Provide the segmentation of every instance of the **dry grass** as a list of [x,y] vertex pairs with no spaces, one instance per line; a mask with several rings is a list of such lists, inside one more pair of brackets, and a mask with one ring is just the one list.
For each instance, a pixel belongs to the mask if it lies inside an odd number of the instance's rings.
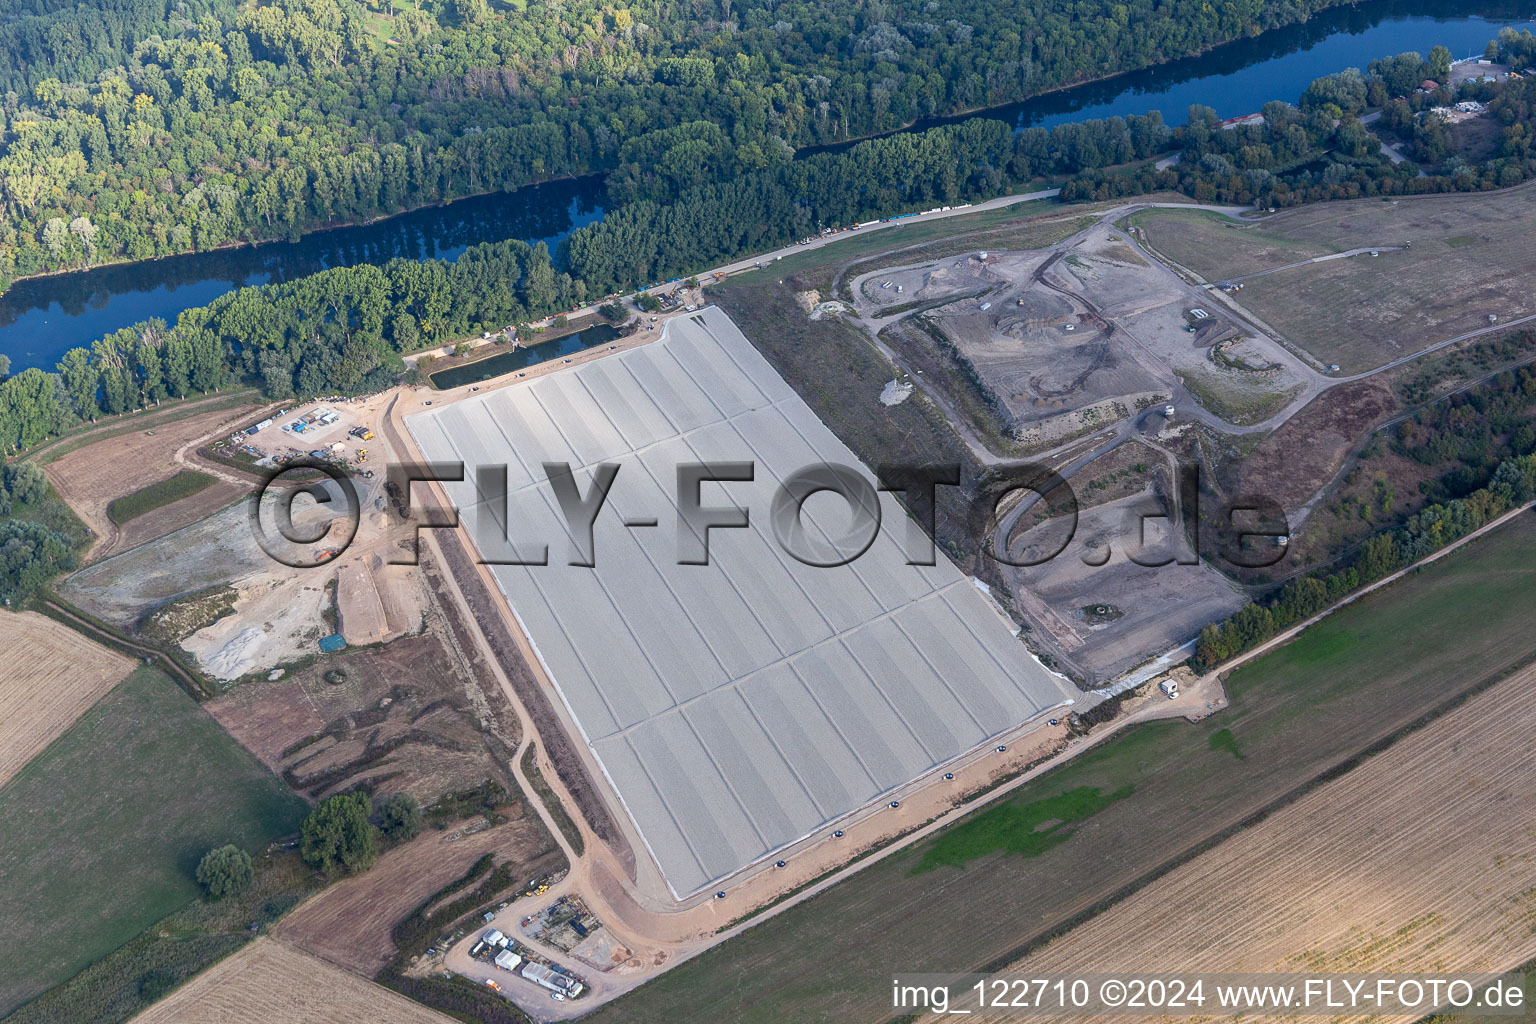
[[516,717],[484,665],[464,661],[445,639],[445,631],[435,623],[431,632],[372,648],[357,648],[291,671],[278,681],[256,680],[234,688],[208,705],[209,712],[236,740],[301,793],[315,799],[365,786],[380,796],[406,790],[427,807],[445,793],[473,788],[491,778],[511,790],[512,782],[506,766],[517,743]]
[[343,970],[270,938],[259,938],[133,1019],[136,1024],[371,1024],[384,1020],[392,1024],[447,1024],[452,1020],[385,988],[353,976]]
[[132,660],[88,641],[65,626],[43,616],[29,613],[0,613],[0,650],[6,653],[0,668],[0,786],[8,781],[133,668]]
[[1429,345],[1487,326],[1490,312],[1505,321],[1536,312],[1536,270],[1529,258],[1529,240],[1536,225],[1536,189],[1525,187],[1493,193],[1318,204],[1286,212],[1253,225],[1228,227],[1222,219],[1165,210],[1141,217],[1151,242],[1158,250],[1212,282],[1287,265],[1317,255],[1366,247],[1413,246],[1404,250],[1311,264],[1248,280],[1237,300],[1322,363],[1339,363],[1345,372],[1359,372],[1419,351]]
[[1530,839],[1536,832],[1536,793],[1529,784],[1536,762],[1528,737],[1536,721],[1536,670],[1529,669],[1482,694],[1350,772],[1202,855],[1013,966],[1008,972],[1030,977],[1099,972],[1504,972],[1536,956],[1536,861]]
[[1321,394],[1261,442],[1250,455],[1232,466],[1223,481],[1234,494],[1259,495],[1275,499],[1289,514],[1297,510],[1331,480],[1373,426],[1397,411],[1397,401],[1387,387],[1370,379],[1339,386]]

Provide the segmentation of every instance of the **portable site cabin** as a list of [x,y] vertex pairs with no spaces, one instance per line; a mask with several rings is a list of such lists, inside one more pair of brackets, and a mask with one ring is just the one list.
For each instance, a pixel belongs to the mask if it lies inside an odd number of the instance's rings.
[[495,956],[494,961],[495,966],[501,969],[509,971],[516,971],[523,959],[520,955],[504,949]]
[[1179,695],[1178,682],[1170,677],[1163,680],[1159,683],[1159,689],[1170,699],[1176,699]]

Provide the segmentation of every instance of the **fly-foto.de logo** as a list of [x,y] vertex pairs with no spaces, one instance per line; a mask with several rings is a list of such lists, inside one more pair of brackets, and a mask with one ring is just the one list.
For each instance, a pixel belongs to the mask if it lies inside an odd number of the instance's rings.
[[[989,470],[983,485],[963,486],[964,468],[956,463],[884,465],[873,475],[861,467],[820,462],[782,473],[761,473],[755,460],[680,462],[663,473],[653,466],[607,461],[578,469],[565,462],[542,462],[533,476],[509,487],[509,466],[437,462],[397,463],[389,466],[378,505],[387,508],[390,563],[417,564],[421,529],[468,529],[484,565],[597,567],[600,554],[597,534],[605,515],[627,531],[666,531],[673,540],[667,556],[681,566],[709,566],[713,531],[751,530],[763,515],[774,544],[788,557],[808,567],[833,568],[850,564],[867,554],[883,530],[900,529],[903,561],[915,567],[936,565],[935,520],[941,505],[973,535],[978,550],[994,561],[1019,568],[1040,565],[1067,553],[1077,532],[1079,501],[1069,481],[1046,466],[1024,463]],[[1147,567],[1197,564],[1203,555],[1245,570],[1273,565],[1285,557],[1289,528],[1283,509],[1271,498],[1239,498],[1202,517],[1199,466],[1179,466],[1169,497],[1155,507],[1129,512],[1118,544],[1127,559]],[[329,564],[357,538],[364,508],[355,481],[336,465],[307,459],[269,476],[250,502],[251,529],[263,551],[281,563],[304,569]],[[1035,524],[1048,537],[1032,544],[1014,543],[1013,537]],[[1087,565],[1101,564],[1110,554],[1101,543],[1081,556]],[[613,499],[631,477],[638,483],[621,504]],[[1154,522],[1165,543],[1148,543]]]

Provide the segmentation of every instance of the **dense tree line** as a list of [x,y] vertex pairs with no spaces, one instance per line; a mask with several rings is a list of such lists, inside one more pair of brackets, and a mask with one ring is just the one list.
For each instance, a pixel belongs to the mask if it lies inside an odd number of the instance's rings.
[[403,368],[399,353],[543,316],[585,299],[585,285],[554,269],[547,247],[514,241],[475,245],[453,262],[397,259],[383,266],[362,265],[325,271],[292,282],[239,289],[209,304],[183,312],[173,328],[157,320],[112,333],[89,347],[68,350],[53,375],[34,368],[0,381],[0,454],[29,447],[79,422],[244,383],[255,383],[271,398],[383,389],[396,381]]
[[[1417,177],[1416,167],[1391,163],[1358,116],[1364,104],[1380,101],[1419,109],[1454,97],[1447,89],[1399,100],[1386,95],[1393,86],[1442,69],[1445,54],[1406,54],[1314,82],[1297,106],[1272,101],[1257,124],[1222,126],[1208,108],[1193,107],[1186,123],[1171,131],[1156,114],[1012,131],[1005,123],[978,118],[930,130],[872,139],[851,148],[738,173],[730,181],[695,184],[663,202],[684,181],[655,177],[659,152],[687,149],[701,168],[728,158],[729,142],[715,124],[689,123],[620,147],[634,166],[617,186],[636,198],[569,236],[559,261],[541,247],[512,241],[474,246],[456,261],[410,261],[328,270],[294,282],[243,289],[181,315],[174,327],[152,321],[66,353],[54,375],[32,369],[0,382],[0,452],[30,446],[80,420],[247,382],[275,398],[387,387],[402,370],[399,355],[489,328],[544,316],[596,298],[786,243],[819,230],[910,210],[996,195],[1043,176],[1073,175],[1063,190],[1067,199],[1104,197],[1176,188],[1200,200],[1286,204],[1316,199],[1513,185],[1536,171],[1536,157],[1525,144],[1536,108],[1536,79],[1478,87],[1504,125],[1503,154],[1468,172]],[[1162,171],[1148,169],[1147,156],[1178,149],[1180,163]],[[1500,45],[1523,46],[1527,37],[1510,33]]]
[[[1456,394],[1422,409],[1399,425],[1390,441],[1392,450],[1427,467],[1451,467],[1439,477],[1421,485],[1421,492],[1435,502],[1458,498],[1486,484],[1504,459],[1536,453],[1536,426],[1530,415],[1536,404],[1536,375],[1528,368],[1499,375],[1482,386]],[[1522,335],[1528,345],[1533,339],[1528,335]]]
[[76,562],[76,539],[60,531],[68,529],[55,514],[60,503],[50,495],[48,481],[42,469],[30,461],[0,465],[0,605],[15,606],[60,572],[74,569]]
[[54,0],[3,0],[0,22],[0,278],[270,238],[562,175],[610,171],[617,199],[671,200],[688,188],[783,164],[796,148],[884,132],[924,117],[1017,100],[1054,88],[1183,56],[1278,25],[1300,22],[1336,0],[1232,0],[1216,6],[1199,0],[991,0],[906,0],[873,8],[853,0],[702,0],[690,5],[644,0],[623,7],[591,0],[493,5],[484,0],[420,0],[400,12],[378,0],[189,0],[114,0],[84,8]]
[[[1200,201],[1282,207],[1326,200],[1484,190],[1514,186],[1536,175],[1536,77],[1498,83],[1467,83],[1453,90],[1448,84],[1450,54],[1439,46],[1426,58],[1412,52],[1372,62],[1367,73],[1352,69],[1314,81],[1295,107],[1276,101],[1264,105],[1262,123],[1222,128],[1210,108],[1192,107],[1186,125],[1176,129],[1171,143],[1182,151],[1179,164],[1161,171],[1143,167],[1135,173],[1089,172],[1068,183],[1063,195],[1076,199],[1106,199],[1164,189],[1181,191]],[[1489,105],[1488,116],[1501,126],[1499,144],[1489,160],[1474,163],[1455,153],[1448,123],[1432,110],[1462,99],[1476,99]],[[1506,29],[1490,47],[1494,56],[1523,68],[1536,57],[1536,38]],[[1377,126],[1405,139],[1407,154],[1415,163],[1395,163],[1381,151],[1380,141],[1359,118],[1368,107],[1382,110]]]
[[1536,499],[1536,456],[1528,455],[1503,461],[1487,485],[1462,498],[1426,506],[1400,526],[1367,539],[1346,567],[1287,581],[1271,599],[1247,605],[1223,622],[1206,626],[1199,636],[1193,661],[1202,672],[1256,646],[1322,610],[1348,594],[1416,562],[1471,533],[1510,510]]
[[1052,129],[1032,128],[1017,134],[1004,122],[977,118],[919,133],[899,134],[862,143],[841,154],[821,154],[717,184],[694,186],[670,204],[644,199],[612,211],[599,221],[575,230],[565,242],[562,257],[571,274],[599,294],[650,283],[751,252],[775,248],[831,226],[846,226],[887,213],[999,194],[1036,177],[1071,173],[1146,158],[1167,148],[1171,136],[1158,113],[1142,116],[1066,124]]

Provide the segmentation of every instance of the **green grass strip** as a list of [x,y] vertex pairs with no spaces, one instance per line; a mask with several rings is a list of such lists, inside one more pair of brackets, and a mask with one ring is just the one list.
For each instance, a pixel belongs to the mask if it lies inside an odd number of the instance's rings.
[[198,493],[214,484],[217,480],[213,476],[196,470],[184,470],[171,477],[150,485],[123,497],[114,500],[108,505],[107,514],[114,525],[120,526],[157,509]]

